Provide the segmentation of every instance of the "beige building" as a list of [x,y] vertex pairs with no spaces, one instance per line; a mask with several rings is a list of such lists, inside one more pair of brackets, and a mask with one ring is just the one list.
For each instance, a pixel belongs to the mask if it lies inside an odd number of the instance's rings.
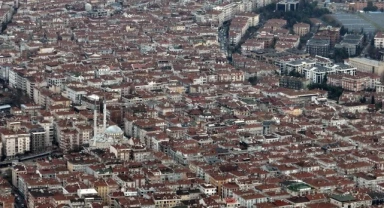
[[175,207],[181,203],[181,198],[178,196],[174,194],[153,194],[152,197],[155,203],[155,206],[159,208]]
[[384,71],[384,62],[373,60],[365,58],[359,58],[355,57],[357,58],[351,58],[348,60],[348,64],[357,68],[357,70],[362,72],[373,73],[379,75],[381,75]]
[[309,34],[310,29],[310,25],[306,23],[297,23],[293,26],[293,30],[296,35],[303,36],[307,34],[308,32]]
[[12,185],[16,187],[19,185],[17,185],[18,183],[19,175],[22,174],[27,174],[27,169],[22,165],[16,165],[11,169],[12,171]]

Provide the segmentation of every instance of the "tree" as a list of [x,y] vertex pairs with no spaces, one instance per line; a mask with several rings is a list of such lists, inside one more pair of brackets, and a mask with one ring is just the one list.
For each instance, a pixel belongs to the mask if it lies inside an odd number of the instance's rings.
[[252,84],[250,85],[256,85],[257,83],[257,76],[252,76],[254,77],[249,77],[248,81]]
[[301,78],[299,77],[303,77],[300,73],[294,70],[292,70],[287,74],[290,76],[297,77]]
[[360,97],[360,102],[362,103],[366,103],[366,97],[364,95],[361,99]]
[[307,87],[309,90],[314,89],[320,89],[328,91],[328,97],[329,99],[338,100],[342,93],[343,93],[343,89],[340,87],[330,86],[326,84],[322,83],[321,84],[317,83],[311,83],[313,84],[309,84]]
[[375,109],[378,110],[382,109],[382,102],[377,103],[375,105]]
[[334,51],[334,55],[333,59],[334,59],[336,63],[341,62],[345,61],[343,60],[349,58],[349,55],[347,50],[344,46],[343,48],[336,48]]
[[343,26],[342,26],[340,30],[341,37],[342,36],[343,36],[348,33],[348,29]]
[[3,171],[3,178],[9,182],[10,183],[12,183],[12,170],[9,168]]
[[376,48],[372,45],[370,45],[368,49],[368,54],[371,59],[380,60],[381,56],[380,49]]
[[327,73],[326,73],[323,78],[322,83],[322,84],[326,85],[327,83],[327,75],[328,77]]
[[375,104],[375,99],[374,95],[372,95],[371,100],[371,104]]
[[372,1],[368,1],[367,5],[368,6],[362,9],[366,12],[371,11],[377,11],[378,9],[378,7],[373,5],[373,2]]

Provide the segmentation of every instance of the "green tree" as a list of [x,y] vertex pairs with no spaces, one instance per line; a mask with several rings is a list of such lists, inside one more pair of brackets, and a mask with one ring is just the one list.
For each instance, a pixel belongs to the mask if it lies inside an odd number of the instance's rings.
[[290,76],[297,77],[301,78],[299,77],[303,77],[303,75],[302,75],[298,72],[294,70],[292,70],[287,74]]
[[322,84],[326,85],[327,83],[327,81],[328,77],[327,79],[328,74],[326,73],[323,78]]
[[381,110],[382,108],[382,102],[377,103],[375,105],[375,109],[377,110]]
[[249,77],[248,81],[252,84],[250,85],[256,85],[257,83],[257,76],[252,76],[254,77]]
[[372,1],[368,1],[367,3],[367,7],[366,7],[362,9],[366,12],[371,11],[377,11],[378,9],[378,7],[376,6],[374,6]]
[[340,87],[330,86],[326,84],[322,83],[320,84],[316,83],[312,83],[307,86],[307,88],[311,90],[312,89],[319,89],[328,91],[328,97],[329,99],[338,100],[342,93],[343,93],[343,89]]
[[336,48],[334,51],[333,59],[334,59],[336,63],[341,62],[343,62],[345,58],[346,59],[350,57],[349,56],[348,52],[346,48]]
[[342,26],[340,30],[341,37],[342,36],[343,36],[348,33],[348,29],[343,26]]

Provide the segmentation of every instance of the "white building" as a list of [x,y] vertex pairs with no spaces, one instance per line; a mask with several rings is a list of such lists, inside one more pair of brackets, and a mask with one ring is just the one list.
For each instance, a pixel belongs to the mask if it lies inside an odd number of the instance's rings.
[[312,83],[321,83],[323,82],[326,75],[335,74],[348,74],[353,76],[356,75],[356,69],[355,67],[342,64],[338,65],[335,65],[330,67],[320,66],[304,69],[303,71],[305,75],[306,79],[311,80]]
[[375,48],[384,48],[384,34],[383,32],[379,32],[375,35],[374,40],[374,44]]
[[72,87],[66,87],[66,92],[69,99],[75,104],[81,104],[81,101],[82,97],[87,95],[87,91],[83,88],[76,87],[70,86]]
[[30,151],[30,133],[19,130],[16,130],[12,131],[7,129],[3,129],[0,131],[1,133],[1,137],[3,150],[3,154],[7,157],[12,157],[17,155],[18,154],[23,154],[26,152]]
[[99,193],[93,188],[91,189],[78,189],[77,191],[77,195],[81,198],[85,197],[83,196],[92,195],[96,195]]
[[217,191],[217,188],[210,184],[200,184],[199,187],[200,192],[203,194],[204,194],[208,196],[215,195]]

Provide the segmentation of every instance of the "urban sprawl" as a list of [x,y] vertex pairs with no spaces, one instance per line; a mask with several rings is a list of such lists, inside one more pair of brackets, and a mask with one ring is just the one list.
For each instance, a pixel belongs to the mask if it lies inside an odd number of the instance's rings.
[[0,208],[186,208],[190,207],[203,208],[334,208],[384,207],[384,113],[382,104],[384,99],[384,51],[383,2],[320,2],[288,0],[278,1],[264,0],[57,0],[0,0]]

